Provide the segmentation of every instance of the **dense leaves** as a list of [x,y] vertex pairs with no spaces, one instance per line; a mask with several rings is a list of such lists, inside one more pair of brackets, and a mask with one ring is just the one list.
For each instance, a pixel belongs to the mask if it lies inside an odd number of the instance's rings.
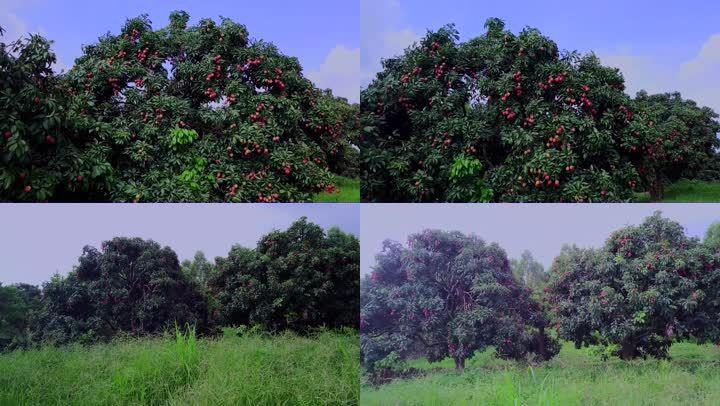
[[101,250],[86,246],[76,268],[65,277],[57,275],[50,281],[44,284],[42,306],[37,316],[35,340],[59,344],[77,341],[88,343],[109,339],[121,333],[136,335],[158,333],[175,326],[193,325],[200,334],[211,333],[213,328],[206,300],[196,284],[182,272],[175,252],[152,241],[147,241],[137,238],[115,238],[103,243]]
[[396,242],[386,241],[371,275],[364,280],[361,289],[361,348],[364,367],[371,370],[388,357],[406,358],[412,355],[426,356],[431,362],[452,356],[458,368],[463,368],[465,361],[476,352],[493,346],[500,357],[516,359],[549,359],[557,353],[559,345],[545,333],[547,323],[538,303],[531,299],[530,292],[514,279],[505,252],[496,244],[488,244],[474,236],[466,236],[458,232],[427,230],[409,237],[407,247]]
[[[535,29],[527,28],[517,35],[505,30],[502,20],[491,19],[486,22],[487,33],[479,37],[460,43],[458,33],[452,25],[430,33],[401,56],[383,61],[383,70],[361,95],[363,200],[372,201],[515,201],[519,202],[560,201],[585,202],[630,200],[634,191],[650,185],[649,176],[671,177],[696,172],[700,164],[713,154],[711,135],[719,130],[714,113],[673,95],[648,96],[641,93],[635,101],[626,95],[623,77],[617,69],[602,66],[597,56],[558,52],[558,45]],[[671,167],[660,162],[660,156],[644,158],[648,148],[656,149],[660,143],[673,160]],[[673,140],[663,139],[673,133]],[[638,121],[638,109],[643,109]]]
[[260,325],[272,331],[290,329],[302,332],[313,327],[325,326],[333,328],[347,326],[358,327],[359,242],[356,237],[333,227],[327,233],[320,227],[302,218],[284,231],[275,231],[261,238],[256,249],[234,246],[227,257],[216,259],[218,272],[210,282],[210,288],[219,305],[219,317],[223,323],[231,325]]
[[544,267],[539,262],[535,260],[530,251],[526,250],[521,255],[520,259],[511,259],[510,262],[511,269],[515,279],[521,282],[535,292],[540,292],[547,283],[549,276],[547,272],[545,272]]
[[547,291],[557,322],[560,337],[575,342],[577,347],[598,344],[603,345],[624,359],[649,356],[663,358],[674,341],[687,339],[716,340],[720,337],[717,324],[718,307],[717,284],[720,280],[720,266],[717,248],[712,248],[686,236],[680,224],[664,218],[657,212],[640,225],[627,227],[614,232],[601,249],[583,249],[567,246],[556,259],[551,269],[551,281]]
[[35,286],[24,284],[14,284],[16,285],[4,286],[0,285],[0,352],[26,346],[30,341],[30,325],[31,321],[39,307],[41,294],[39,289]]
[[634,156],[640,174],[654,201],[662,198],[665,183],[683,178],[696,178],[703,174],[716,158],[716,150],[720,145],[718,135],[720,124],[716,120],[718,115],[709,108],[699,108],[694,101],[683,100],[679,93],[651,95],[641,91],[634,100],[638,110],[642,112],[640,118],[631,125],[634,134],[641,142],[641,153]]
[[0,200],[210,201],[306,201],[316,192],[332,187],[332,171],[343,173],[354,166],[352,140],[357,138],[357,108],[327,91],[318,90],[304,77],[298,59],[283,55],[274,45],[261,40],[251,41],[245,27],[225,18],[218,24],[208,18],[188,28],[189,15],[177,11],[170,16],[170,25],[154,31],[146,15],[127,21],[119,35],[108,34],[84,48],[84,53],[66,75],[54,76],[49,65],[55,60],[47,41],[35,36],[23,43],[2,47],[0,81],[4,89],[0,103],[0,129],[5,136],[0,140],[4,163],[0,177]]

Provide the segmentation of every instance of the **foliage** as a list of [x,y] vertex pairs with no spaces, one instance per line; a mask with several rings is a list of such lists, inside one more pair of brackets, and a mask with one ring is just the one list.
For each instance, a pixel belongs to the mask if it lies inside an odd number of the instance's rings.
[[690,339],[702,341],[720,339],[717,323],[716,287],[720,277],[720,265],[716,254],[702,248],[696,240],[687,237],[679,223],[666,219],[657,211],[640,225],[626,227],[613,233],[601,249],[583,249],[567,246],[555,260],[551,269],[551,279],[547,292],[556,319],[560,337],[574,342],[577,347],[598,344],[606,346],[616,344],[618,349],[617,355],[624,359],[647,357],[665,358],[671,344],[675,341]]
[[705,237],[703,241],[705,245],[711,248],[720,248],[720,222],[716,221],[710,225],[706,231]]
[[319,226],[309,222],[303,217],[284,231],[274,231],[262,237],[254,250],[238,246],[233,247],[226,258],[216,258],[217,274],[210,280],[210,288],[219,305],[219,316],[223,323],[229,325],[262,325],[270,331],[289,329],[304,332],[313,327],[326,326],[331,328],[358,325],[358,308],[359,242],[357,238],[336,228],[332,228],[326,232]]
[[549,276],[542,265],[534,259],[530,251],[526,250],[521,255],[521,259],[511,259],[510,265],[513,275],[517,281],[522,282],[524,286],[528,287],[535,292],[539,292],[544,288],[547,283]]
[[48,42],[37,36],[0,51],[0,82],[4,90],[0,98],[0,146],[4,163],[0,178],[0,200],[218,201],[304,201],[331,185],[331,171],[345,171],[353,165],[345,159],[358,132],[357,107],[318,89],[303,74],[298,59],[283,55],[274,45],[260,40],[250,41],[246,27],[224,18],[219,25],[207,18],[188,28],[188,14],[174,11],[167,27],[154,31],[146,15],[126,21],[119,35],[106,34],[96,43],[84,47],[84,52],[67,74],[56,76],[49,67],[55,59]]
[[602,66],[595,55],[583,55],[573,52],[560,53],[556,44],[536,29],[526,28],[518,36],[506,30],[502,21],[490,18],[486,23],[487,33],[461,43],[457,30],[451,25],[427,34],[419,43],[408,48],[401,56],[383,61],[383,70],[361,94],[362,152],[361,162],[362,194],[365,201],[449,201],[479,197],[455,192],[450,174],[458,157],[467,156],[478,159],[484,171],[475,175],[491,193],[492,201],[533,202],[557,201],[578,202],[623,201],[633,198],[633,191],[647,185],[651,157],[645,157],[649,144],[655,145],[669,129],[676,130],[675,141],[668,143],[668,153],[676,159],[670,168],[657,166],[657,170],[671,177],[679,173],[694,174],[708,156],[711,130],[718,127],[713,111],[697,108],[693,102],[680,100],[679,95],[639,96],[636,102],[624,93],[624,81],[617,69]]
[[178,325],[182,326],[188,324],[194,326],[200,334],[207,334],[213,331],[206,299],[196,285],[182,272],[175,252],[152,241],[146,241],[139,238],[115,238],[102,244],[101,250],[88,246],[84,248],[77,267],[65,277],[55,275],[52,280],[43,285],[42,304],[34,324],[34,339],[40,342],[63,344],[77,341],[87,343],[111,339],[119,334],[142,335],[159,333]]
[[421,354],[432,362],[448,357],[454,358],[456,368],[463,368],[466,359],[488,347],[494,347],[500,357],[518,359],[529,357],[548,359],[557,353],[558,345],[545,333],[546,321],[538,303],[531,299],[529,290],[523,287],[513,278],[505,252],[495,244],[489,244],[474,236],[465,236],[458,232],[427,231],[409,236],[407,248],[396,242],[386,241],[371,275],[364,280],[361,286],[361,348],[363,364],[370,372],[385,358],[393,353],[402,358]]
[[181,270],[186,274],[189,279],[194,281],[200,285],[203,289],[207,289],[209,281],[215,275],[216,270],[213,264],[209,262],[202,251],[197,251],[194,256],[192,261],[190,260],[186,260],[181,263]]
[[679,93],[673,93],[650,95],[644,92],[639,92],[635,100],[636,109],[641,112],[640,117],[631,124],[632,131],[641,143],[639,153],[633,157],[642,179],[653,200],[660,200],[664,194],[665,183],[675,181],[681,178],[692,179],[697,178],[716,158],[716,150],[720,145],[718,137],[720,125],[716,120],[718,115],[708,107],[699,108],[694,101],[682,99]]
[[25,284],[19,284],[4,286],[0,285],[0,352],[26,347],[30,341],[30,323],[32,318],[39,307],[40,301],[40,291],[36,286]]

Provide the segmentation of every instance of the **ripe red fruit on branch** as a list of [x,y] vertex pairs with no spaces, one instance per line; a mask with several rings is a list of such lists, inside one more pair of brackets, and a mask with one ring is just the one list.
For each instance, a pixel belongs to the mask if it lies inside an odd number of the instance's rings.
[[51,145],[55,144],[56,141],[54,137],[50,135],[47,135],[45,139],[46,143],[50,144]]
[[5,139],[10,139],[12,136],[13,135],[11,131],[5,131],[4,135]]
[[32,189],[33,188],[29,185],[28,185],[23,189],[25,193],[30,193]]

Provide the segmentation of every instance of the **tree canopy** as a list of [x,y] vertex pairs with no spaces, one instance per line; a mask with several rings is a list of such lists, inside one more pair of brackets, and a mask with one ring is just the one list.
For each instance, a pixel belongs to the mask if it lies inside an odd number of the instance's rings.
[[189,15],[184,12],[173,12],[168,26],[154,31],[146,15],[128,20],[117,36],[109,33],[87,46],[67,74],[55,75],[50,68],[55,59],[48,41],[38,36],[13,44],[0,46],[0,121],[2,164],[0,171],[0,200],[204,201],[241,201],[264,202],[308,200],[317,192],[332,187],[332,171],[341,172],[355,165],[349,161],[356,155],[350,140],[357,139],[357,108],[323,90],[317,89],[303,74],[298,59],[282,54],[273,44],[260,40],[250,40],[246,27],[225,18],[219,23],[205,18],[195,26],[188,26]]
[[218,271],[210,282],[211,293],[218,300],[220,321],[229,325],[261,325],[272,331],[290,329],[303,332],[312,327],[358,327],[359,243],[357,237],[332,227],[326,232],[319,226],[308,221],[303,217],[284,231],[274,231],[262,237],[254,249],[237,246],[233,247],[226,258],[218,258],[216,262]]
[[66,276],[57,275],[43,285],[43,301],[37,316],[35,339],[39,341],[61,344],[77,341],[89,343],[112,338],[119,334],[144,335],[162,332],[177,325],[183,327],[187,324],[194,325],[198,334],[211,334],[214,328],[207,302],[197,285],[181,272],[177,256],[170,247],[162,247],[154,241],[137,238],[118,238],[103,243],[100,250],[89,246],[84,248],[77,267]]
[[398,57],[383,61],[383,69],[369,86],[361,92],[362,150],[362,194],[365,201],[427,201],[594,202],[631,200],[635,191],[649,190],[654,198],[661,198],[662,182],[680,175],[692,175],[715,154],[718,142],[714,135],[720,130],[715,112],[681,99],[678,94],[649,96],[641,92],[635,100],[626,94],[623,76],[617,69],[603,66],[595,55],[560,51],[558,45],[536,29],[526,28],[517,35],[507,30],[500,19],[488,19],[484,35],[460,43],[455,26],[449,25],[428,34]]
[[451,356],[460,370],[473,353],[494,347],[498,356],[515,359],[535,358],[547,360],[559,352],[559,344],[545,333],[547,322],[538,303],[532,299],[529,291],[514,279],[504,250],[496,244],[487,244],[477,236],[467,236],[457,232],[427,230],[409,237],[407,247],[392,241],[386,241],[370,276],[364,280],[361,290],[361,349],[364,366],[372,370],[376,363],[393,354],[405,359],[412,354],[421,354],[433,362]]
[[574,342],[578,347],[597,344],[614,348],[613,352],[624,359],[649,356],[659,358],[667,357],[672,342],[690,339],[701,341],[718,340],[717,305],[717,283],[720,277],[717,251],[703,246],[695,239],[686,237],[681,224],[665,218],[658,212],[639,225],[626,227],[614,232],[601,249],[584,249],[566,246],[552,265],[550,285],[547,289],[560,337]]

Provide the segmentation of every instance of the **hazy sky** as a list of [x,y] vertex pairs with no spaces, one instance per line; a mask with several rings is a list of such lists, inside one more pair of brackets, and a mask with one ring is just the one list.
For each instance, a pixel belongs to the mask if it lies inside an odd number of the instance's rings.
[[301,216],[307,216],[309,220],[326,228],[337,225],[343,230],[359,236],[359,204],[138,204],[1,204],[0,209],[0,280],[3,284],[21,282],[40,284],[56,272],[65,274],[75,265],[85,245],[100,246],[101,242],[117,236],[138,237],[154,240],[160,244],[172,247],[181,259],[191,259],[197,250],[202,250],[211,261],[217,256],[225,256],[234,243],[253,248],[261,236],[274,229],[285,229]]
[[720,48],[720,7],[717,0],[618,0],[588,1],[564,0],[516,0],[511,2],[479,0],[361,0],[361,85],[366,86],[380,68],[380,59],[395,55],[424,35],[428,29],[435,30],[449,23],[455,23],[463,41],[485,33],[484,24],[489,17],[498,17],[504,20],[508,28],[516,33],[526,26],[538,28],[557,43],[561,49],[595,52],[605,64],[621,68],[626,80],[628,92],[634,95],[637,90],[646,89],[652,93],[677,90],[701,104],[709,106],[720,112]]
[[487,242],[496,242],[512,257],[518,258],[526,248],[547,268],[565,243],[574,243],[582,247],[597,247],[602,245],[611,232],[626,225],[639,224],[656,210],[661,210],[664,216],[680,222],[685,227],[687,235],[702,237],[708,225],[715,221],[720,221],[720,204],[636,204],[495,204],[491,205],[477,204],[425,204],[421,205],[379,204],[363,204],[361,208],[361,273],[367,273],[375,263],[375,255],[381,250],[383,241],[388,238],[405,244],[409,235],[428,228],[476,234]]
[[8,32],[5,38],[15,39],[27,32],[40,33],[56,42],[54,48],[59,58],[59,66],[68,68],[81,53],[81,45],[96,42],[98,37],[109,31],[117,35],[126,19],[148,13],[155,29],[166,26],[170,12],[174,10],[186,10],[191,16],[191,24],[195,24],[200,18],[214,18],[217,22],[220,15],[246,25],[251,37],[273,42],[285,54],[298,57],[305,71],[305,75],[321,87],[333,89],[334,93],[356,102],[359,95],[359,4],[355,1],[312,0],[298,1],[281,1],[215,0],[211,1],[181,0],[168,1],[156,0],[128,0],[118,1],[72,0],[61,1],[45,0],[0,0],[0,23]]

